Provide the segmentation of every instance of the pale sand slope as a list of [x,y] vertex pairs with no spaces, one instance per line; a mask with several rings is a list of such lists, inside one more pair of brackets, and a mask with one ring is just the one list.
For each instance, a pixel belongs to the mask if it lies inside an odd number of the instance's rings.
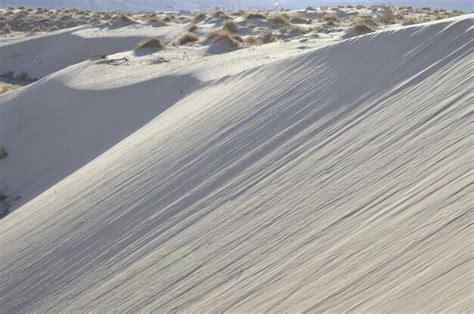
[[139,42],[152,37],[159,37],[165,42],[173,40],[183,32],[187,25],[180,24],[155,28],[151,26],[133,25],[117,28],[111,27],[104,24],[95,26],[80,26],[15,41],[0,43],[0,75],[12,70],[17,75],[25,72],[32,78],[39,78],[55,72],[73,64],[101,55],[106,55],[136,48]]
[[[131,85],[114,88],[72,88],[75,81],[66,79],[79,74],[89,63],[74,66],[19,91],[8,93],[0,98],[0,141],[9,141],[10,155],[0,163],[0,177],[15,181],[15,172],[5,172],[23,162],[25,167],[38,171],[26,163],[27,157],[44,143],[51,150],[37,154],[39,168],[45,160],[69,158],[86,150],[100,150],[104,139],[131,135],[0,221],[0,307],[4,312],[141,311],[320,312],[362,312],[469,311],[473,309],[471,165],[470,127],[472,54],[470,44],[473,20],[471,16],[359,37],[211,81],[201,81],[191,68],[137,83],[130,66]],[[44,116],[60,126],[47,142],[44,137]],[[62,114],[76,113],[77,125],[61,122]],[[121,116],[123,125],[108,123],[107,114]],[[131,134],[146,119],[136,111],[147,112],[150,122]],[[28,93],[39,100],[27,108]],[[50,174],[40,170],[34,179],[42,180]],[[54,99],[68,95],[62,106]],[[14,109],[14,98],[24,99]],[[48,87],[41,97],[35,90]],[[17,177],[27,173],[17,168]],[[97,148],[87,142],[97,140]]]

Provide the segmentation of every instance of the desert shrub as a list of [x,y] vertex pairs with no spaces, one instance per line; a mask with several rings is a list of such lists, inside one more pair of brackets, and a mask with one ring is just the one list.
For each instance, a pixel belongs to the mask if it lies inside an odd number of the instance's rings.
[[228,20],[224,23],[223,28],[224,29],[232,33],[237,33],[239,31],[239,27],[234,21]]
[[212,41],[215,42],[215,41],[224,40],[228,42],[233,46],[238,46],[240,42],[241,44],[244,40],[239,36],[231,34],[230,32],[224,29],[219,29],[221,30],[214,31],[210,33],[209,33],[207,38]]
[[157,49],[155,50],[164,49],[165,47],[165,46],[160,40],[156,38],[152,38],[144,41],[140,43],[136,49]]
[[260,39],[261,39],[263,43],[268,43],[272,42],[276,40],[276,38],[273,33],[273,31],[269,28],[268,28],[260,35]]
[[393,24],[396,22],[395,15],[391,7],[386,5],[385,5],[383,6],[382,7],[382,12],[379,17],[380,21],[385,24]]
[[188,32],[192,32],[196,30],[197,28],[198,27],[194,24],[191,24],[188,28],[187,32],[188,30]]
[[8,155],[8,154],[4,147],[0,146],[0,160],[5,159]]
[[196,35],[190,32],[185,32],[178,38],[176,42],[179,45],[183,45],[192,42],[198,41],[200,39]]
[[162,20],[162,21],[167,22],[172,22],[173,20],[171,16],[167,15],[163,17]]
[[337,15],[332,14],[328,14],[323,17],[323,21],[327,23],[339,23],[340,21],[339,17],[335,16]]
[[289,18],[288,14],[284,13],[279,13],[271,18],[271,21],[276,24],[281,25],[286,25],[286,26],[290,25]]
[[420,20],[418,18],[414,17],[410,17],[404,16],[402,20],[402,25],[405,26],[412,25],[420,23]]
[[373,31],[367,24],[363,23],[359,23],[352,26],[351,30],[355,36],[360,35],[361,35],[373,32]]
[[5,23],[2,29],[2,32],[5,34],[10,34],[12,31],[11,26],[9,24]]
[[199,12],[194,15],[192,20],[195,22],[199,21],[206,18],[206,14],[203,12]]
[[266,17],[264,14],[257,12],[250,12],[245,15],[245,19],[267,19],[267,15]]
[[249,36],[245,38],[245,42],[247,46],[251,46],[260,45],[263,43],[261,39],[257,37],[253,36]]

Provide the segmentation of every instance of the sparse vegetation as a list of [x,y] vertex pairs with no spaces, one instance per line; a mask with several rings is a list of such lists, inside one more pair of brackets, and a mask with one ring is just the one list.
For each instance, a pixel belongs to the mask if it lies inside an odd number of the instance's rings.
[[221,40],[223,40],[227,42],[232,46],[239,46],[240,43],[244,42],[244,41],[240,36],[231,34],[230,32],[224,29],[222,29],[215,31],[211,32],[208,36],[208,39],[214,42]]
[[194,42],[199,40],[198,36],[190,32],[185,32],[177,39],[176,43],[179,45],[183,45],[189,43]]
[[327,23],[337,23],[341,22],[339,18],[339,17],[335,16],[337,15],[332,14],[328,14],[323,17],[323,21]]
[[373,29],[372,29],[366,24],[362,22],[361,22],[354,24],[350,30],[349,33],[351,33],[355,36],[366,34],[373,32]]
[[268,43],[272,42],[276,40],[276,37],[274,35],[272,30],[268,28],[261,34],[260,38],[263,43]]
[[289,18],[288,14],[284,13],[280,13],[271,18],[271,20],[272,22],[278,25],[283,25],[288,26],[290,25]]
[[249,36],[245,38],[245,44],[248,46],[254,46],[263,44],[262,40],[259,38],[255,36]]
[[192,20],[195,22],[197,22],[206,18],[208,16],[203,12],[199,12],[194,15]]
[[158,50],[166,48],[164,44],[158,39],[156,38],[152,38],[154,39],[149,39],[142,42],[138,45],[137,49],[153,49]]
[[387,5],[383,5],[381,9],[382,9],[382,13],[379,16],[380,21],[384,24],[392,24],[396,23],[395,15],[391,7]]
[[5,23],[2,29],[2,32],[5,34],[9,34],[13,31],[12,30],[11,26],[7,23]]
[[405,26],[417,24],[421,22],[418,17],[403,17],[402,21],[402,25]]
[[245,19],[267,19],[267,15],[266,17],[264,14],[257,12],[250,12],[245,15]]
[[228,20],[224,23],[223,28],[224,29],[232,33],[238,33],[239,29],[239,26],[234,21]]

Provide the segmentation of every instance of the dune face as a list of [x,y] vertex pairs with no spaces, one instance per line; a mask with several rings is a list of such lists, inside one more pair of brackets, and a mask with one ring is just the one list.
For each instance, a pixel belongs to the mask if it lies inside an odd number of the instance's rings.
[[282,312],[468,312],[473,309],[472,203],[470,130],[473,15],[357,37],[239,71],[215,66],[209,58],[207,79],[192,67],[154,73],[153,79],[142,78],[141,67],[113,68],[115,75],[129,78],[134,83],[93,80],[91,73],[100,73],[104,66],[85,61],[51,75],[30,86],[0,97],[0,141],[9,147],[9,157],[0,161],[0,181],[27,201],[0,222],[0,310],[6,313],[47,312]]

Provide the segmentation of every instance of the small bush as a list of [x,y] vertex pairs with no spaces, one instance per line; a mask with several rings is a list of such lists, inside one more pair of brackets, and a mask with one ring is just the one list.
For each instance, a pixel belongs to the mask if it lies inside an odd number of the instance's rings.
[[159,39],[153,38],[154,39],[150,39],[146,40],[138,45],[137,49],[155,49],[157,50],[166,48],[165,47],[165,46]]
[[222,29],[212,32],[208,35],[208,39],[214,42],[220,40],[224,40],[228,42],[233,46],[238,46],[241,42],[242,44],[243,40],[240,36],[234,35],[233,35],[228,31],[224,29]]
[[360,35],[370,33],[374,31],[368,26],[364,23],[359,23],[361,24],[357,24],[353,25],[352,29],[351,29],[355,34]]
[[253,36],[249,36],[245,39],[245,43],[248,47],[249,46],[261,45],[263,43],[261,39],[257,37]]
[[339,23],[340,21],[339,17],[335,16],[337,15],[329,14],[328,14],[323,17],[323,21],[327,23]]
[[9,34],[13,31],[12,30],[9,24],[6,23],[3,27],[2,30],[4,34]]
[[404,26],[412,25],[420,23],[420,20],[418,18],[414,17],[403,17],[402,24]]
[[245,19],[268,19],[266,18],[268,17],[263,14],[256,12],[251,12],[246,14]]
[[232,33],[238,33],[239,29],[239,27],[234,21],[228,20],[224,23],[223,28],[224,29]]
[[192,20],[195,22],[199,21],[206,18],[207,15],[206,14],[202,12],[199,12],[194,15]]
[[200,39],[196,35],[190,32],[185,32],[178,38],[176,42],[179,45],[183,45],[192,42],[198,41]]
[[271,29],[268,28],[268,29],[263,32],[260,37],[263,43],[268,43],[272,42],[276,40],[276,38],[273,33]]
[[285,13],[280,13],[276,15],[271,19],[272,22],[276,24],[281,25],[289,26],[290,24],[289,20],[289,16]]
[[382,6],[382,12],[380,16],[379,17],[380,21],[385,24],[394,24],[396,21],[394,13],[391,7],[389,6]]

